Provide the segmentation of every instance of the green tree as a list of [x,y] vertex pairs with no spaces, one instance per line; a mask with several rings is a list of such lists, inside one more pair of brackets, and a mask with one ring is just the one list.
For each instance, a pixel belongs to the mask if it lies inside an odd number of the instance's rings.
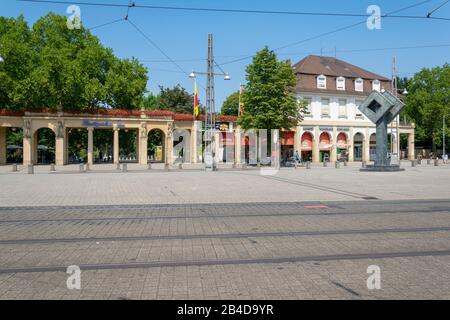
[[243,96],[243,101],[245,106],[243,115],[239,118],[238,123],[245,129],[255,128],[258,129],[281,129],[290,130],[296,126],[302,119],[301,112],[304,111],[304,103],[298,102],[295,96],[295,88],[297,80],[289,61],[278,61],[274,52],[265,47],[262,51],[258,52],[254,58],[252,63],[246,69],[247,74],[246,77],[247,82]]
[[[438,145],[442,143],[443,116],[450,113],[450,65],[446,64],[441,67],[437,67],[430,69],[424,68],[410,79],[408,87],[409,93],[406,99],[406,104],[405,113],[413,120],[416,125],[416,139],[424,143],[431,142],[433,152],[436,153]],[[447,115],[447,129],[450,123],[449,117]],[[448,130],[446,134],[448,137]]]
[[152,93],[150,93],[150,94],[143,98],[141,104],[141,108],[145,109],[146,110],[158,110],[159,106],[159,96]]
[[[172,88],[165,88],[159,85],[160,91],[158,96],[157,109],[162,110],[166,110],[175,112],[180,113],[192,114],[194,106],[194,95],[187,92],[185,88],[178,84]],[[204,113],[204,108],[200,105],[200,113]]]
[[39,108],[57,108],[81,110],[88,109],[96,109],[108,106],[127,109],[138,108],[145,91],[148,78],[146,69],[135,58],[122,60],[115,57],[111,49],[103,47],[98,38],[92,35],[89,30],[83,27],[71,30],[67,28],[65,16],[61,16],[50,13],[36,21],[30,30],[22,17],[15,19],[8,19],[0,17],[0,54],[4,59],[4,63],[0,65],[0,106],[12,109]]
[[222,106],[221,110],[221,114],[223,115],[238,116],[239,109],[239,105],[240,95],[238,90],[237,92],[233,93],[229,96],[227,97]]

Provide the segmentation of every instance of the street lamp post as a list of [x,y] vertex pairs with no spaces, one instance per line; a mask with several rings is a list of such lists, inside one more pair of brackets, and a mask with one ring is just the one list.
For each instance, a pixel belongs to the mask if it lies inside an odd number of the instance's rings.
[[[207,76],[206,101],[205,135],[205,163],[207,171],[215,171],[216,167],[214,151],[215,151],[215,139],[214,135],[215,129],[215,103],[214,80],[214,76],[223,76],[226,81],[231,79],[228,73],[224,72],[220,66],[214,62],[213,47],[213,38],[212,34],[208,34],[208,49],[207,72],[198,72],[194,71],[188,76],[195,79],[197,74]],[[217,65],[223,73],[214,73],[214,65]]]
[[443,118],[443,152],[442,157],[443,161],[445,161],[446,149],[446,117],[447,115],[444,111]]

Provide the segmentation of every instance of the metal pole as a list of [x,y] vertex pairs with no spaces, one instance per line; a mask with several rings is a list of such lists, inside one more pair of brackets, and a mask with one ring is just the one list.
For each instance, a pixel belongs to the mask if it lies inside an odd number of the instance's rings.
[[445,133],[446,129],[446,115],[444,112],[443,119],[443,154],[442,156],[444,160],[444,156],[446,153],[446,131]]
[[207,86],[206,90],[207,102],[207,106],[205,123],[206,127],[205,138],[205,162],[207,170],[214,171],[216,168],[214,153],[215,147],[214,149],[215,140],[214,142],[215,116],[215,108],[214,85],[214,67],[213,44],[213,35],[208,33],[208,49],[207,72]]

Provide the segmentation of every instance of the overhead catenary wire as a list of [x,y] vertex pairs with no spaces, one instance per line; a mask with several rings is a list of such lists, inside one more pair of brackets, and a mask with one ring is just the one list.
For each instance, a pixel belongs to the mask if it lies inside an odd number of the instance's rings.
[[[276,48],[272,51],[278,51],[286,48],[295,46],[299,44],[311,41],[319,38],[346,30],[362,24],[366,23],[366,20],[364,20],[359,22],[348,25],[329,31],[313,36],[285,45]],[[390,12],[379,17],[384,18],[396,13],[403,11],[431,2],[433,0],[425,0],[406,7],[401,8]],[[220,64],[222,66],[250,59],[254,57],[254,55],[250,55],[245,57],[225,62]]]
[[427,18],[431,18],[431,15],[438,10],[448,3],[450,2],[450,0],[448,0],[446,1],[436,8],[428,13],[427,16]]
[[[256,10],[244,9],[207,8],[197,7],[158,6],[154,5],[141,5],[133,3],[133,7],[143,9],[164,10],[181,11],[222,13],[243,14],[277,15],[291,15],[314,16],[343,17],[370,17],[370,15],[366,14],[338,12],[313,12],[291,11]],[[81,1],[70,1],[70,2],[54,0],[17,0],[23,2],[47,3],[50,4],[71,4],[91,6],[116,7],[129,7],[129,5],[122,4]],[[437,19],[450,20],[450,18],[434,17],[407,15],[395,15],[395,11],[388,17],[391,18],[418,19]]]
[[[421,45],[409,46],[390,47],[370,48],[348,49],[339,49],[316,51],[307,51],[295,52],[281,53],[277,55],[281,56],[306,55],[310,54],[345,53],[371,52],[382,51],[402,50],[417,49],[437,48],[450,47],[450,43],[446,44]],[[174,59],[174,61],[179,62],[194,62],[203,61],[207,60],[203,58],[191,59]],[[153,63],[172,63],[168,60],[147,60],[143,59],[142,62]],[[247,57],[247,55],[243,54],[239,55],[216,56],[216,58],[222,57],[223,58],[234,58]]]

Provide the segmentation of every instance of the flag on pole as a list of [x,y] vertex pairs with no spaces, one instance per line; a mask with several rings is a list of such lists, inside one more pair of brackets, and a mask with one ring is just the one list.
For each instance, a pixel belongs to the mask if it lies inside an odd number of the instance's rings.
[[199,114],[199,107],[198,90],[197,83],[195,80],[194,85],[194,116],[196,120]]
[[239,99],[239,115],[242,115],[244,111],[244,104],[242,100],[242,96],[244,89],[243,85],[241,84],[240,83]]

